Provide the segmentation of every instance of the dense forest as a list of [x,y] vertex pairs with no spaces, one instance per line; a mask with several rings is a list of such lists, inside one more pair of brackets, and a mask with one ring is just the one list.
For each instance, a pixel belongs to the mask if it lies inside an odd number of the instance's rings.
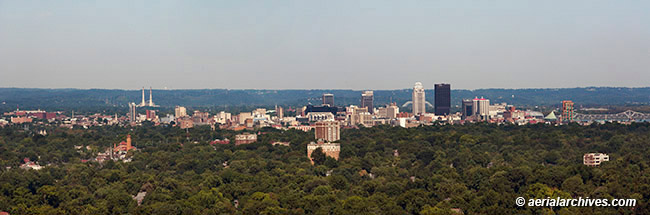
[[[339,106],[352,105],[358,105],[360,101],[361,90],[238,90],[216,89],[176,90],[167,90],[153,89],[153,101],[164,108],[172,108],[177,105],[192,107],[218,107],[222,109],[230,107],[272,107],[276,105],[289,106],[303,106],[309,104],[321,104],[321,97],[323,93],[333,93],[335,97],[335,104]],[[480,89],[474,90],[452,89],[451,94],[451,106],[461,106],[461,99],[469,99],[483,96],[490,99],[492,103],[500,103],[504,102],[518,106],[534,107],[539,106],[559,106],[562,100],[573,100],[578,106],[627,105],[645,105],[650,104],[650,88],[589,87],[585,88],[538,89]],[[0,88],[0,111],[13,110],[18,106],[24,109],[68,110],[82,111],[86,110],[119,108],[125,111],[129,102],[139,103],[141,99],[141,90],[79,89],[43,89],[21,88]],[[401,105],[411,100],[413,90],[409,88],[393,90],[374,90],[375,106],[382,106],[391,102],[395,102]],[[434,105],[433,86],[428,86],[426,92],[426,100]],[[145,99],[150,99],[147,90]]]
[[[313,132],[267,129],[256,131],[260,133],[257,143],[246,145],[210,145],[209,141],[218,138],[234,139],[235,132],[201,127],[185,130],[179,128],[146,125],[138,127],[97,127],[82,129],[4,127],[0,132],[0,210],[15,214],[355,214],[454,214],[457,208],[469,214],[650,214],[648,202],[650,195],[650,124],[609,124],[582,126],[573,124],[560,126],[534,125],[519,126],[486,124],[421,126],[409,129],[385,126],[342,130],[340,157],[338,161],[315,152],[315,166],[306,158],[306,144],[313,140]],[[514,199],[519,196],[543,198],[548,197],[637,198],[637,207],[516,207]],[[79,162],[124,139],[129,133],[139,150],[130,152],[132,162]],[[591,152],[609,153],[611,160],[596,168],[582,165],[582,154]],[[18,168],[24,157],[48,166],[40,170],[25,170]],[[132,197],[143,191],[148,192],[140,206]],[[273,141],[290,141],[292,146],[271,146]],[[41,136],[33,132],[40,129],[47,129],[49,135]],[[76,149],[75,145],[92,147]]]

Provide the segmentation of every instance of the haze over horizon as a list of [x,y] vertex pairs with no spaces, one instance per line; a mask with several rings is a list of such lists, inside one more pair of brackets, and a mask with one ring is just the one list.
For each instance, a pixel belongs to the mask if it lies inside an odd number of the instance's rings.
[[[302,88],[284,89],[280,88],[274,89],[258,88],[260,89],[250,88],[159,88],[153,87],[152,90],[267,90],[271,91],[276,90],[314,90],[318,91],[327,90],[347,90],[356,91],[371,90],[380,91],[403,90],[411,90],[412,87],[399,88],[387,89],[373,89],[369,88],[365,89],[339,88]],[[478,88],[472,89],[458,88],[454,88],[452,83],[452,90],[467,90],[471,91],[482,90],[497,90],[501,89],[508,90],[523,90],[546,89],[564,89],[585,88],[585,89],[594,88],[650,88],[650,86],[631,87],[613,86],[592,86],[570,87],[562,87],[532,88],[497,88],[499,87],[491,88]],[[71,87],[51,88],[29,87],[8,87],[0,86],[0,89],[16,88],[17,89],[34,89],[57,90],[64,90],[68,89],[77,90],[120,90],[131,91],[135,90],[137,91],[142,90],[142,87],[138,88],[77,88]],[[433,86],[429,88],[424,87],[426,91],[433,90]],[[147,91],[150,89],[147,87],[143,88]]]
[[455,1],[409,1],[405,2],[351,1],[308,2],[304,1],[266,2],[238,1],[200,1],[194,2],[156,1],[52,2],[0,0],[0,87],[36,88],[127,89],[133,90],[151,86],[160,89],[329,89],[374,90],[409,89],[416,82],[422,82],[426,89],[432,89],[434,83],[452,83],[452,89],[493,89],[567,88],[600,86],[623,87],[650,87],[650,21],[650,2],[574,1],[525,1],[505,0],[485,2]]

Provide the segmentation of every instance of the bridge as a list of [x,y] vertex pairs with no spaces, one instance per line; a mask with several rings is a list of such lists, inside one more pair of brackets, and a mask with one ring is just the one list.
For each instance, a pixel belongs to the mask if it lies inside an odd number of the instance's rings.
[[[408,101],[401,106],[403,108],[404,108],[410,105],[412,105],[412,101]],[[425,102],[426,106],[430,107],[434,107],[432,104],[427,101]]]
[[584,114],[576,113],[574,117],[574,121],[650,121],[650,113],[644,113],[628,110],[623,112],[614,114]]

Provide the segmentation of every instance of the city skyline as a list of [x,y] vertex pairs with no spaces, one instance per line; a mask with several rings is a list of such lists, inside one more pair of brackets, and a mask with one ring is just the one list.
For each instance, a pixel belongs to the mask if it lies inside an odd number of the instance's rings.
[[420,80],[427,89],[434,83],[454,83],[456,89],[515,88],[557,88],[599,86],[649,87],[650,49],[650,22],[642,22],[650,19],[650,2],[621,3],[604,1],[561,1],[528,2],[504,0],[488,2],[433,1],[429,2],[364,2],[332,1],[325,3],[306,2],[258,3],[244,1],[230,2],[134,2],[116,1],[91,3],[85,2],[46,2],[0,1],[0,71],[4,72],[0,87],[133,89],[153,85],[171,89],[400,89]]

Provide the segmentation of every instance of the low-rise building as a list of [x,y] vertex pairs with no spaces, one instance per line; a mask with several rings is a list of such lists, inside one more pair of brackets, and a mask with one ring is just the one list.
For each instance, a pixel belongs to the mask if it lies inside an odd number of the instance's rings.
[[609,161],[609,157],[607,154],[601,153],[588,153],[583,155],[583,164],[589,166],[599,166],[602,162]]
[[209,144],[213,145],[216,144],[229,144],[230,142],[231,141],[227,138],[226,138],[222,140],[220,139],[216,139],[210,142]]
[[127,135],[126,141],[127,142],[123,141],[116,145],[115,143],[114,146],[113,151],[118,154],[125,154],[129,151],[138,149],[136,147],[132,146],[131,136],[129,135]]
[[44,167],[35,162],[30,160],[29,158],[24,158],[24,164],[21,164],[20,167],[22,169],[28,169],[39,170],[43,168]]
[[334,120],[335,115],[330,112],[309,112],[308,114],[307,112],[307,117],[311,123],[312,122],[329,121]]
[[243,134],[239,134],[235,136],[235,145],[248,144],[253,143],[257,141],[257,135],[255,134],[245,133]]
[[26,117],[11,117],[11,122],[15,124],[30,123],[32,122],[32,118]]
[[314,164],[313,159],[312,161],[311,155],[316,148],[321,148],[322,152],[327,156],[331,157],[337,160],[339,159],[340,149],[340,144],[338,143],[333,143],[325,142],[321,140],[320,139],[317,143],[312,142],[307,145],[307,154],[312,164]]

